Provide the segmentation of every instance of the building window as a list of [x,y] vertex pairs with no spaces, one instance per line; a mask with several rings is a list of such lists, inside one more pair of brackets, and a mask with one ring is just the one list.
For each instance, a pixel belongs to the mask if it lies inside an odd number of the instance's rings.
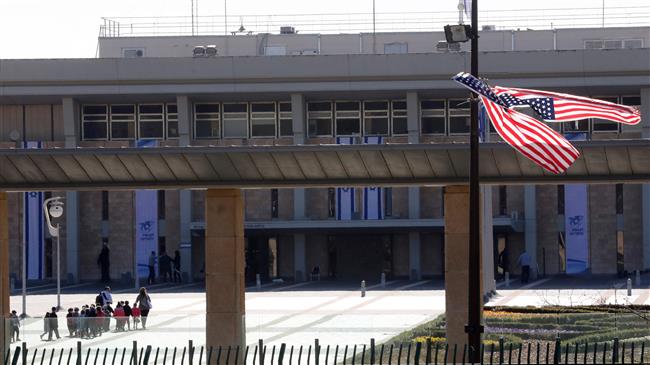
[[145,49],[143,48],[123,48],[122,51],[122,56],[125,58],[141,58],[145,56]]
[[365,101],[363,110],[364,132],[364,136],[385,136],[389,134],[389,105],[388,101]]
[[588,133],[589,131],[589,120],[587,119],[583,119],[581,120],[566,122],[562,123],[563,127],[564,133]]
[[164,139],[164,113],[163,104],[138,104],[138,119],[139,139]]
[[251,137],[276,137],[276,104],[273,102],[268,102],[266,103],[251,103],[250,107],[251,109]]
[[328,188],[328,217],[331,218],[335,217],[336,209],[336,189],[334,188]]
[[624,185],[622,184],[617,184],[615,185],[616,193],[616,213],[619,214],[624,214],[624,200],[623,189]]
[[621,99],[621,103],[622,105],[633,106],[640,106],[641,102],[640,100],[640,96],[623,96]]
[[110,105],[110,120],[111,140],[130,140],[135,139],[135,130],[136,112],[135,105],[131,104],[118,104],[114,105]]
[[384,199],[384,216],[387,217],[391,217],[392,215],[393,204],[392,197],[392,189],[391,187],[387,187],[383,189]]
[[208,138],[220,138],[220,105],[217,103],[211,103],[209,104],[194,104],[195,136],[197,139]]
[[280,137],[293,136],[293,130],[292,109],[291,102],[279,102],[279,133]]
[[391,111],[392,133],[394,135],[407,135],[408,133],[407,105],[406,101],[391,101]]
[[244,103],[223,103],[223,138],[248,138],[248,104]]
[[[595,118],[592,121],[592,132],[619,132],[619,123],[607,120]],[[618,103],[618,97],[596,97],[596,99],[614,103]]]
[[107,129],[108,121],[108,105],[84,105],[82,108],[82,138],[85,140],[106,140],[108,137]]
[[101,194],[101,216],[103,221],[108,221],[109,219],[109,192],[107,191],[102,191]]
[[503,186],[499,186],[499,191],[498,189],[499,197],[499,203],[498,207],[499,215],[502,216],[507,216],[507,187],[502,185]]
[[158,190],[157,193],[157,209],[158,219],[163,221],[166,217],[165,207],[166,205],[166,197],[165,190]]
[[308,114],[308,121],[309,137],[332,136],[332,102],[311,102],[307,104]]
[[421,132],[423,134],[445,134],[445,105],[444,100],[422,100],[420,103],[420,110]]
[[565,213],[565,192],[564,185],[558,185],[557,188],[557,205],[558,215],[564,215]]
[[469,107],[470,103],[465,100],[449,100],[449,134],[468,134],[470,131],[470,111]]
[[408,43],[404,42],[394,42],[392,43],[385,43],[384,46],[384,53],[387,54],[404,54],[408,53]]
[[170,139],[174,139],[179,137],[178,121],[178,113],[176,104],[166,104],[166,138]]
[[356,136],[360,135],[360,123],[361,119],[360,102],[354,101],[347,101],[343,102],[335,102],[335,131],[337,136]]
[[278,218],[279,211],[278,190],[279,189],[271,189],[271,214],[272,218]]

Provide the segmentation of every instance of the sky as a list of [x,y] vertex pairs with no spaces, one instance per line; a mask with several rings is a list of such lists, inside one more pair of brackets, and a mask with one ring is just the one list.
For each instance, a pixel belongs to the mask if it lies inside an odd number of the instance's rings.
[[[0,0],[0,59],[17,58],[79,58],[94,57],[96,53],[97,39],[102,17],[163,16],[190,16],[192,0]],[[228,16],[236,14],[242,15],[295,14],[371,13],[373,0],[227,0]],[[543,2],[518,0],[481,0],[479,13],[486,10],[495,11],[506,9],[525,9],[602,8],[603,0],[547,0]],[[375,0],[376,12],[421,12],[454,11],[459,0]],[[224,0],[198,0],[199,16],[211,15],[224,16]],[[605,7],[648,6],[648,0],[605,0]],[[569,14],[576,10],[566,10]]]

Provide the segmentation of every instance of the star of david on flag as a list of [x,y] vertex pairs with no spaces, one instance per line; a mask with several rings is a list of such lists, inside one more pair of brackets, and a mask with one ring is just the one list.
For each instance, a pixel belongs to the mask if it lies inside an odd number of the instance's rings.
[[630,125],[638,124],[641,119],[640,112],[635,108],[595,99],[560,93],[517,88],[492,87],[468,73],[460,72],[451,79],[478,94],[495,129],[504,141],[535,163],[546,170],[556,174],[564,173],[580,155],[576,148],[563,136],[549,127],[541,121],[516,110],[517,106],[528,106],[545,122],[562,122],[579,120],[587,118],[599,118]]

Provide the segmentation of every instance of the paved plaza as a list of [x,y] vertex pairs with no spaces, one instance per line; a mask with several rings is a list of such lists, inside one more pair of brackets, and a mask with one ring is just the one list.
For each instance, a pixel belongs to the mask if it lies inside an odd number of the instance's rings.
[[[247,343],[254,344],[261,338],[268,344],[311,345],[317,337],[322,345],[348,345],[368,343],[371,337],[381,343],[404,331],[436,317],[445,311],[445,301],[443,281],[389,281],[385,288],[370,284],[364,298],[354,283],[316,282],[265,286],[261,289],[249,288],[246,294],[246,313]],[[164,285],[151,287],[153,306],[146,331],[133,331],[121,333],[110,332],[94,339],[81,341],[85,347],[129,347],[135,339],[141,344],[168,347],[183,346],[190,340],[199,345],[205,343],[205,297],[202,284],[185,284],[176,286]],[[570,279],[558,277],[542,279],[523,286],[515,280],[507,289],[502,282],[496,294],[487,305],[535,306],[550,305],[581,305],[611,303],[650,304],[650,291],[645,284],[633,289],[632,296],[627,296],[624,279],[591,277]],[[78,339],[68,337],[65,321],[60,318],[60,332],[62,339],[55,341],[42,341],[39,337],[43,329],[43,321],[39,318],[29,318],[26,323],[22,337],[31,348],[73,347]],[[27,313],[34,317],[42,317],[47,309],[57,302],[51,287],[36,289],[28,296]],[[63,294],[62,304],[65,308],[84,305],[93,301],[96,294],[94,283],[63,289],[77,294]],[[135,300],[135,290],[131,288],[115,288],[114,300]],[[11,299],[12,309],[21,310],[21,297],[15,292]]]

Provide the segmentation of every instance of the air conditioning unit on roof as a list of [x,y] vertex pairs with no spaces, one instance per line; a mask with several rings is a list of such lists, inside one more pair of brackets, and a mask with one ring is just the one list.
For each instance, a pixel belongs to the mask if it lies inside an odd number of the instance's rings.
[[280,34],[296,34],[296,31],[294,27],[292,26],[282,26],[280,29]]

